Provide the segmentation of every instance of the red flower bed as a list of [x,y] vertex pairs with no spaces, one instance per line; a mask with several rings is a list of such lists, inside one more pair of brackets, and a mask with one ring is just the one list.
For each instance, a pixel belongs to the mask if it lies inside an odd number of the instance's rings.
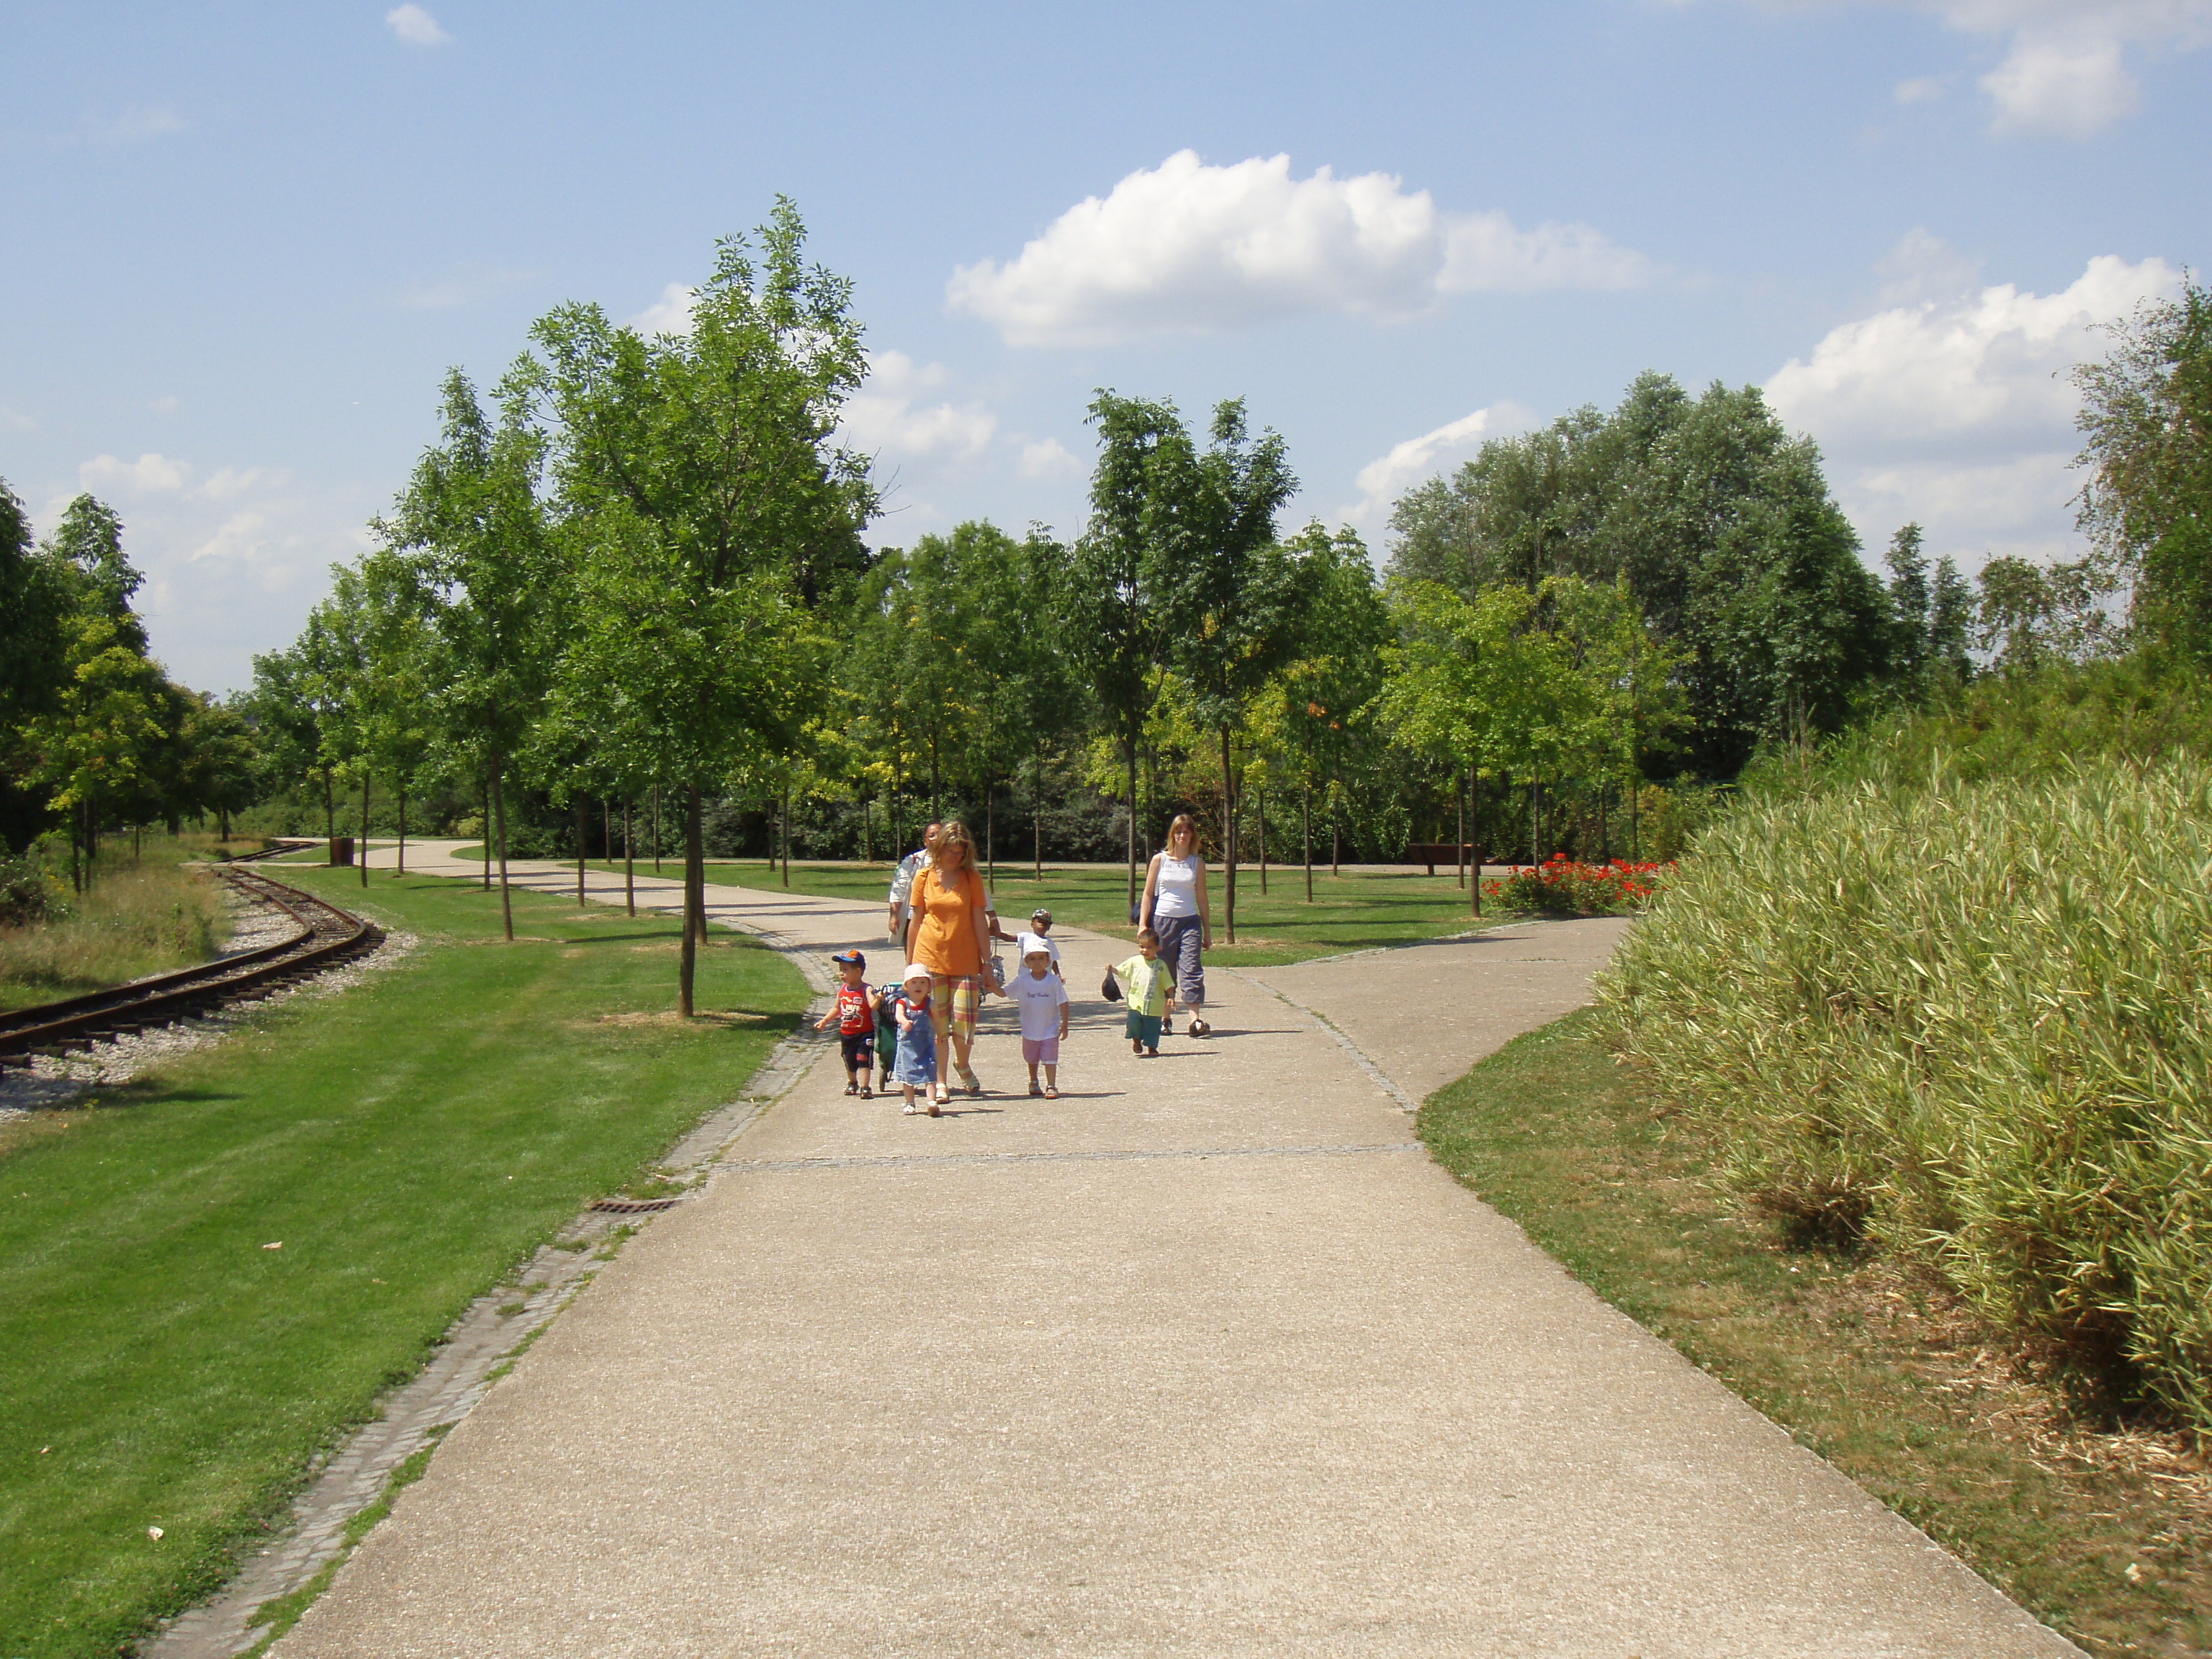
[[1662,877],[1672,866],[1616,860],[1604,864],[1581,863],[1559,854],[1540,865],[1513,867],[1506,876],[1485,882],[1485,896],[1512,908],[1560,915],[1607,915],[1637,910],[1656,892]]

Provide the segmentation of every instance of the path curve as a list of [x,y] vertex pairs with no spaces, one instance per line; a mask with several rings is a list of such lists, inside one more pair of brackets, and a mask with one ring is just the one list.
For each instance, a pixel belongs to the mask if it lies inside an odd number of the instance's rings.
[[[732,1144],[708,1189],[636,1237],[464,1424],[283,1644],[283,1659],[354,1656],[1355,1653],[1546,1656],[2042,1656],[2077,1651],[1562,1270],[1425,1157],[1401,1104],[1580,1000],[1619,924],[1567,923],[1213,980],[1216,1038],[1134,1060],[1095,991],[1103,964],[1127,946],[1062,929],[1078,1015],[1056,1104],[1000,1093],[935,1121],[845,1097],[833,1059]],[[714,887],[709,909],[805,951],[883,947],[880,908]],[[1019,1071],[1005,1004],[988,1004],[977,1067],[1002,1091]],[[1466,1018],[1408,1037],[1441,988]],[[574,866],[521,867],[526,884],[573,891]],[[620,878],[592,878],[593,896],[620,902]],[[640,898],[675,905],[672,879]]]

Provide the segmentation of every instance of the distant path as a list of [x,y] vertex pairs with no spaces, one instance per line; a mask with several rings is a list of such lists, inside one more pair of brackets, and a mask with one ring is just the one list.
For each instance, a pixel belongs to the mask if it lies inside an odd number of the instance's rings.
[[[2055,1655],[2075,1651],[1662,1343],[1601,1303],[1426,1158],[1400,1108],[1337,1033],[1412,1097],[1579,1000],[1617,923],[1516,926],[1490,938],[1213,977],[1214,1039],[1133,1060],[1096,991],[1102,964],[1127,948],[1070,929],[1064,949],[1079,1010],[1056,1104],[999,1093],[935,1121],[847,1097],[831,1061],[732,1145],[712,1184],[635,1238],[463,1425],[276,1653],[287,1656],[517,1656],[1372,1654],[1753,1657]],[[817,951],[858,943],[883,978],[881,907],[714,887],[712,910]],[[1019,1076],[1004,1003],[989,1003],[977,1069],[1003,1091]],[[520,880],[557,891],[574,870],[526,865]],[[672,879],[640,897],[677,902]]]

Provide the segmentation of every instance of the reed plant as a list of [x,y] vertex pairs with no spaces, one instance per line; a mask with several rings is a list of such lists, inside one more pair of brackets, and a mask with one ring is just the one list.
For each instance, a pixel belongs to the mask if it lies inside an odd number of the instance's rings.
[[91,887],[82,895],[68,896],[55,888],[42,900],[38,916],[15,927],[0,925],[0,1006],[16,1007],[71,996],[209,959],[219,946],[225,929],[225,910],[212,882],[169,858],[104,860]]
[[2185,757],[2148,765],[2100,760],[2038,779],[1960,779],[1936,761],[1911,778],[1875,769],[1834,789],[1751,801],[1702,836],[1600,985],[1601,1017],[1611,1037],[1676,1106],[1721,1133],[1723,1176],[1747,1204],[1805,1235],[1864,1243],[1928,1264],[1986,1315],[2047,1354],[2062,1376],[2095,1395],[2154,1402],[2201,1436],[2212,1433],[2212,763]]

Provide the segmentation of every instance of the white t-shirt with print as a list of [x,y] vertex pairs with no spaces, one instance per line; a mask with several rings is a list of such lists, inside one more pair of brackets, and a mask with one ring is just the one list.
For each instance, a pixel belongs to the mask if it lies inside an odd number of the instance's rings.
[[1007,986],[1005,994],[1018,1006],[1022,1036],[1026,1041],[1043,1041],[1057,1037],[1060,1030],[1059,1008],[1071,1001],[1063,980],[1048,971],[1041,980],[1024,969]]

